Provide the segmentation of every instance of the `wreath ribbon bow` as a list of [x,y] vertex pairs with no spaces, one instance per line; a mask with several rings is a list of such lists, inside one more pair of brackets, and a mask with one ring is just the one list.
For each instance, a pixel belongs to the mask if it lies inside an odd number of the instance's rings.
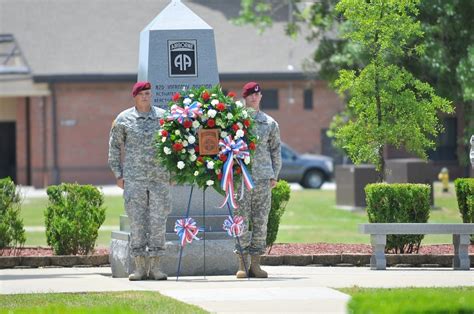
[[242,235],[243,231],[243,224],[244,218],[241,216],[237,216],[231,217],[233,216],[228,216],[228,218],[224,220],[223,229],[227,232],[229,236],[235,237],[239,237]]
[[201,229],[196,226],[196,222],[193,218],[189,217],[188,218],[184,218],[176,220],[175,225],[174,231],[175,231],[180,239],[181,246],[183,246],[183,247],[188,243],[192,243],[193,240],[200,240],[196,235],[200,230]]
[[195,119],[199,116],[203,114],[201,107],[201,104],[196,101],[189,106],[186,105],[184,108],[177,105],[173,105],[171,108],[170,113],[171,113],[169,117],[168,116],[168,121],[174,120],[178,120],[178,122],[182,124],[185,119]]
[[235,159],[241,168],[242,172],[242,190],[240,199],[243,199],[244,189],[244,184],[250,191],[254,186],[254,184],[250,174],[243,160],[250,155],[247,144],[241,139],[233,139],[231,135],[229,135],[219,141],[220,152],[219,155],[226,155],[227,159],[223,166],[222,171],[221,188],[226,192],[226,196],[221,208],[227,203],[229,202],[233,208],[238,208],[234,195],[233,171],[234,159]]

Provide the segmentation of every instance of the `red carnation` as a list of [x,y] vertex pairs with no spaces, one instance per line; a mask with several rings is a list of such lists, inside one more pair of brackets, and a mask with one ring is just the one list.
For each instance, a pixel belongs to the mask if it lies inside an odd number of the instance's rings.
[[250,150],[255,150],[256,148],[256,146],[254,142],[250,142],[248,146]]
[[174,94],[172,98],[172,100],[176,102],[177,101],[181,98],[181,96],[179,92],[178,92]]
[[227,155],[223,154],[222,153],[219,157],[220,160],[224,162],[227,160]]
[[199,150],[199,145],[195,145],[194,149],[196,153],[197,152],[198,154]]
[[232,128],[234,131],[238,131],[240,129],[238,125],[237,124],[233,124],[232,127]]
[[227,96],[232,97],[230,98],[234,98],[236,95],[236,93],[232,91],[230,91]]
[[204,161],[202,156],[200,156],[197,158],[197,162],[202,163],[200,164],[204,164]]
[[167,137],[168,135],[168,131],[167,130],[163,130],[162,129],[161,134],[163,137]]
[[226,107],[225,104],[221,103],[219,103],[216,105],[216,109],[219,111],[224,111]]
[[209,100],[210,96],[208,92],[206,91],[205,90],[202,94],[202,100],[203,98],[204,102],[207,102]]
[[207,121],[207,125],[210,127],[214,127],[215,126],[215,122],[214,119],[210,119]]
[[183,148],[183,147],[182,143],[174,143],[172,147],[174,151],[178,151],[177,152],[182,150]]
[[160,119],[159,122],[161,126],[164,125],[165,121],[164,119]]
[[238,174],[240,174],[242,172],[240,167],[239,167],[235,169],[235,173]]
[[246,125],[244,126],[248,128],[250,125],[250,121],[247,119],[246,118],[243,122],[243,124]]
[[222,180],[222,175],[223,177],[222,172],[217,175],[218,180]]
[[192,126],[192,122],[188,120],[184,121],[183,124],[184,128],[190,128]]

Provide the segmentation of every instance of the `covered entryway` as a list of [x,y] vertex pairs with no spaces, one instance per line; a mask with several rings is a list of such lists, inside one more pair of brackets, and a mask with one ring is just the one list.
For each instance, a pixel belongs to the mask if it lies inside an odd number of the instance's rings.
[[15,122],[0,122],[0,178],[11,177],[15,182],[16,178],[16,139]]

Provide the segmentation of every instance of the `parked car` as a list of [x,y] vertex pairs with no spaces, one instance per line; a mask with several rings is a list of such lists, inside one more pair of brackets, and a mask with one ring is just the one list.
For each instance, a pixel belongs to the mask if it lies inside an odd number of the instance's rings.
[[321,155],[305,154],[300,155],[287,145],[282,143],[281,147],[282,161],[282,168],[280,172],[279,178],[287,181],[300,183],[304,188],[314,188],[316,189],[321,187],[323,183],[329,180],[333,177],[334,166],[333,165],[333,159],[330,157]]

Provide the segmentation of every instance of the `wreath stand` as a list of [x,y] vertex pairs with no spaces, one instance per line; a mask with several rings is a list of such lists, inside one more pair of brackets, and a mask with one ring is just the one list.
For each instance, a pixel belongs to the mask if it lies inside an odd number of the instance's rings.
[[[205,280],[206,278],[206,209],[205,197],[206,189],[205,187],[203,190],[203,225],[202,229],[203,233],[203,274]],[[236,235],[237,242],[239,249],[239,253],[244,265],[245,270],[248,280],[250,280],[245,258],[244,257],[241,245],[240,244],[240,237]],[[188,200],[188,204],[187,206],[185,219],[189,217],[191,202],[194,186],[192,184]],[[179,279],[181,264],[183,249],[183,245],[180,245],[180,250],[178,264],[177,274],[176,281],[180,280]],[[228,202],[227,203],[228,213],[231,218],[233,218],[232,211]]]

